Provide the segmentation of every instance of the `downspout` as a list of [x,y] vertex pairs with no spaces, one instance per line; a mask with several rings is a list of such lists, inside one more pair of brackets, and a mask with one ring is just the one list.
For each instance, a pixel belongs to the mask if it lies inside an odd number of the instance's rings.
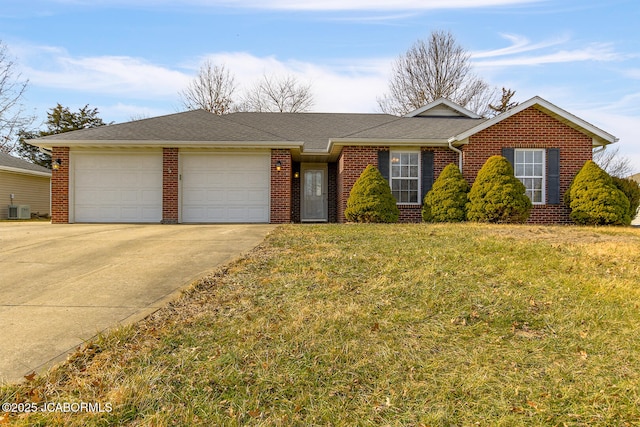
[[601,145],[599,148],[593,151],[592,150],[592,155],[595,154],[596,154],[603,151],[607,148],[607,145]]
[[462,160],[463,162],[462,155],[462,151],[451,144],[455,141],[455,137],[453,137],[448,140],[448,148],[457,153],[458,153],[458,157],[459,169],[462,174],[462,166],[463,168]]

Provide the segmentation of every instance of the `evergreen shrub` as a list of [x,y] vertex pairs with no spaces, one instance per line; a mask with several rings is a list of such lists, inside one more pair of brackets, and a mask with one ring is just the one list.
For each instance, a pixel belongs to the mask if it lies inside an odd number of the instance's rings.
[[629,200],[630,206],[628,213],[628,217],[629,221],[628,226],[634,220],[638,213],[638,209],[640,206],[640,184],[633,180],[628,178],[624,178],[612,177],[614,184],[621,191],[626,195],[628,200]]
[[630,223],[630,203],[626,195],[616,187],[612,178],[594,162],[589,159],[575,177],[565,199],[568,203],[571,210],[570,217],[575,223],[583,225],[621,225]]
[[432,188],[424,198],[422,210],[422,217],[424,221],[431,222],[458,222],[465,221],[466,217],[466,206],[468,193],[470,188],[457,166],[453,163],[446,166],[434,183]]
[[347,203],[345,214],[346,219],[353,222],[376,223],[393,223],[398,222],[399,216],[399,211],[394,196],[393,196],[388,182],[381,174],[375,166],[368,165],[356,182],[351,190]]
[[513,168],[506,158],[502,156],[493,156],[488,159],[480,170],[468,195],[467,212],[467,218],[471,221],[499,223],[524,223],[528,218],[532,207],[532,203],[526,193],[526,188],[514,175]]

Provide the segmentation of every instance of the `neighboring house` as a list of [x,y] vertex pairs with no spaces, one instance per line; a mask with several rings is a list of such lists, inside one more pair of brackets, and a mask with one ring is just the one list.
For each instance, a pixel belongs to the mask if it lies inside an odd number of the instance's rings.
[[31,163],[4,153],[0,153],[0,219],[7,219],[9,214],[8,209],[8,205],[28,206],[31,213],[46,217],[50,211],[50,194],[51,170]]
[[468,183],[472,183],[488,157],[503,154],[514,164],[516,175],[523,181],[534,204],[530,223],[569,223],[568,210],[562,203],[562,196],[583,164],[592,157],[592,148],[617,142],[614,136],[536,96],[495,118],[485,119],[447,100],[441,99],[403,117],[380,114],[260,113],[236,113],[219,116],[200,110],[49,136],[30,142],[53,152],[53,161],[60,163],[52,178],[53,223],[82,222],[214,223],[231,222],[283,223],[294,222],[345,222],[344,212],[351,188],[367,165],[375,164],[389,181],[401,212],[400,221],[420,221],[421,201],[447,163],[459,164]]

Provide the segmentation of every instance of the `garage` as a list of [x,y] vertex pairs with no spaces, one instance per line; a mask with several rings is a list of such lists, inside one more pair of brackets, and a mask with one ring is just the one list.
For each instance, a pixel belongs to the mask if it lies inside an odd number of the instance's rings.
[[181,222],[188,223],[269,223],[270,152],[256,153],[197,153],[180,153],[181,170]]
[[135,223],[159,223],[162,218],[162,151],[152,152],[85,152],[73,152],[71,157],[72,181],[71,205],[73,209],[74,222]]

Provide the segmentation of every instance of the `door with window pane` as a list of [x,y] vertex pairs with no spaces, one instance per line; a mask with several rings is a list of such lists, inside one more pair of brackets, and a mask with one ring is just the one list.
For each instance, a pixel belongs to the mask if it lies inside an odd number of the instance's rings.
[[305,165],[303,164],[301,168],[302,181],[301,184],[301,221],[328,221],[327,187],[327,165]]

